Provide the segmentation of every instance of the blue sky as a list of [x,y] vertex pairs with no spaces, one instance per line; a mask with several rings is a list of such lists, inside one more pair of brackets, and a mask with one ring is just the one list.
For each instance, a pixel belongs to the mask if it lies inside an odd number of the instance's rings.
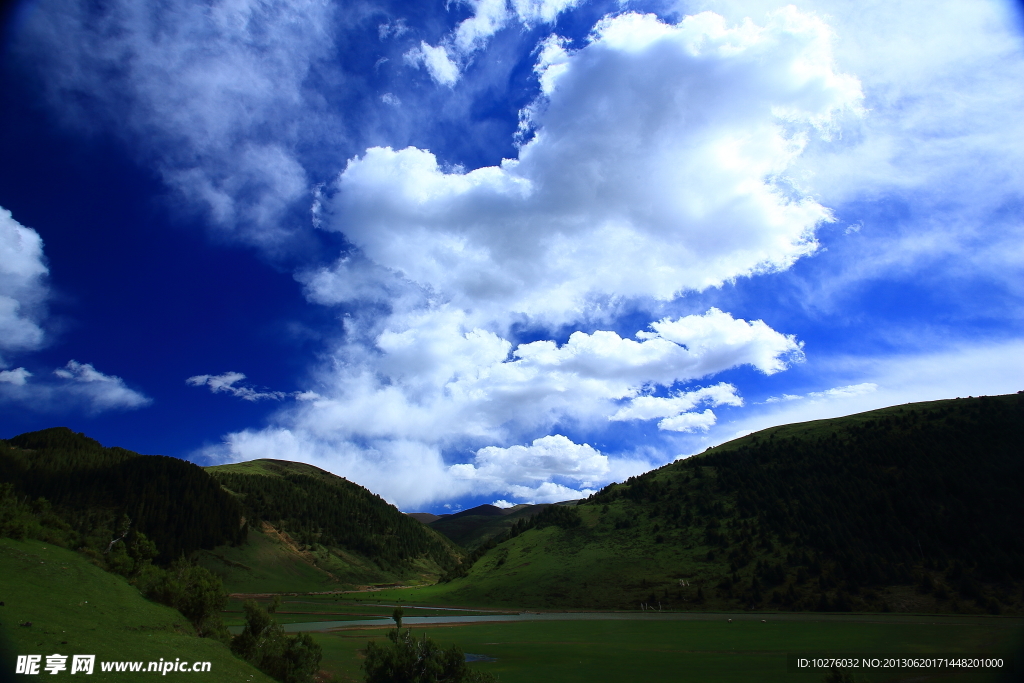
[[4,18],[0,79],[0,437],[62,424],[109,444],[211,464],[269,457],[310,462],[364,485],[408,511],[567,500],[762,427],[907,402],[1024,390],[1024,89],[1024,25],[1018,5],[1006,2],[851,3],[498,1],[419,3],[227,0],[153,3],[42,0],[14,3]]

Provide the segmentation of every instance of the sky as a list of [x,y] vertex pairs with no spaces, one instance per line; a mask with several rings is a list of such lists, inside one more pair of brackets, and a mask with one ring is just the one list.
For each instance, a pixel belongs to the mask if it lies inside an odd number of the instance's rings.
[[910,402],[1024,391],[1024,14],[1006,0],[874,2],[475,0],[440,2],[221,0],[163,2],[28,0],[5,6],[0,42],[0,438],[63,424],[109,445],[210,465],[270,457],[310,463],[365,486],[406,511],[449,512],[488,502],[501,506],[570,500],[758,429]]

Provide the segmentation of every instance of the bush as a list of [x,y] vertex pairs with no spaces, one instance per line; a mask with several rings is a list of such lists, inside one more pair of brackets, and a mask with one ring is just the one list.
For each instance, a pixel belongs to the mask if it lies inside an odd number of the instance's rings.
[[235,654],[242,657],[268,675],[283,683],[310,683],[318,670],[322,655],[321,647],[307,634],[303,633],[289,638],[271,616],[253,600],[247,600],[243,606],[246,616],[246,624],[241,634],[231,640],[231,649]]
[[490,674],[471,670],[467,665],[463,651],[455,644],[444,650],[425,635],[420,640],[412,637],[410,629],[403,631],[396,628],[388,633],[389,644],[368,643],[363,668],[366,674],[366,683],[434,683],[441,680],[447,683],[482,683],[497,682],[496,678]]
[[[227,596],[223,589],[221,580],[206,569],[181,558],[173,563],[168,570],[157,579],[150,590],[150,597],[162,603],[173,607],[192,623],[200,637],[213,637],[226,643],[230,637],[219,615],[227,603]],[[151,580],[156,577],[146,577]]]

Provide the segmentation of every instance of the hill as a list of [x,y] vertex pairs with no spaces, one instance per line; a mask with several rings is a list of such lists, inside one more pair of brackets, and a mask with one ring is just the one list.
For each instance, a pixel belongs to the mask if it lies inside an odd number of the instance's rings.
[[125,673],[101,671],[102,662],[129,660],[147,662],[178,658],[186,662],[207,661],[211,663],[210,674],[167,673],[167,680],[212,680],[243,683],[271,683],[271,679],[232,654],[226,645],[209,638],[198,638],[189,622],[176,610],[148,601],[122,577],[106,572],[92,564],[81,554],[36,540],[18,541],[0,538],[0,595],[3,599],[3,626],[10,641],[9,652],[2,654],[3,679],[15,670],[14,654],[40,654],[44,656],[56,653],[68,656],[66,676],[71,672],[71,654],[96,654],[94,671],[87,680],[104,681],[126,681]]
[[418,521],[424,524],[428,524],[441,518],[442,516],[429,513],[406,513],[409,517]]
[[[238,502],[201,468],[191,463],[172,457],[143,455],[121,448],[105,448],[99,442],[66,428],[59,427],[24,434],[0,442],[0,482],[12,485],[15,494],[32,499],[45,498],[48,502],[40,515],[51,509],[67,525],[64,534],[52,529],[53,541],[71,547],[95,547],[103,551],[111,539],[126,530],[140,531],[156,544],[163,562],[207,548],[238,543],[244,538],[242,510]],[[24,536],[23,532],[8,530],[8,535]]]
[[205,470],[239,502],[248,525],[247,543],[240,546],[219,548],[203,554],[202,564],[222,577],[229,591],[252,592],[337,589],[351,585],[405,582],[430,582],[458,563],[461,553],[444,538],[364,488],[309,464],[267,459],[235,464],[209,467]]
[[[442,534],[458,545],[470,551],[475,550],[495,538],[507,532],[520,520],[533,518],[552,504],[540,504],[534,505],[522,504],[507,508],[500,508],[485,504],[457,513],[443,516],[428,523],[429,527]],[[562,505],[576,501],[557,504]]]
[[775,427],[725,444],[619,484],[613,484],[555,518],[542,515],[519,524],[477,559],[466,575],[430,590],[431,598],[455,603],[563,607],[637,608],[641,603],[679,609],[769,609],[845,611],[1024,612],[1024,496],[1024,394],[903,405],[841,418]]

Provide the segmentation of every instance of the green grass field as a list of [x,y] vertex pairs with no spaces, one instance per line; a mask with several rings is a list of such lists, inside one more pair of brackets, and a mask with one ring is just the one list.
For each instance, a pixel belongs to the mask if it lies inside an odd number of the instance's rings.
[[[13,656],[20,654],[37,654],[45,656],[56,653],[68,655],[69,670],[57,675],[70,675],[70,654],[96,654],[96,671],[87,681],[128,681],[132,674],[99,672],[101,661],[153,661],[164,660],[211,661],[210,673],[169,673],[161,679],[205,682],[272,683],[271,679],[232,655],[226,646],[216,641],[196,637],[192,628],[176,610],[148,601],[121,577],[104,571],[87,562],[80,554],[42,542],[0,539],[0,622],[8,643],[4,659],[2,680],[16,669]],[[31,627],[18,626],[30,621]]]
[[[787,653],[826,653],[830,652],[951,654],[1010,651],[1020,644],[1024,620],[1006,618],[849,615],[845,616],[787,615],[783,620],[764,615],[769,623],[760,623],[761,615],[739,616],[730,624],[725,615],[714,621],[622,621],[527,622],[414,628],[413,633],[425,633],[443,645],[456,643],[466,652],[494,657],[497,661],[472,663],[473,667],[496,674],[502,683],[682,682],[748,683],[774,681],[797,683],[821,681],[823,672],[788,672]],[[369,640],[384,640],[385,629],[357,629],[313,635],[324,651],[323,668],[334,672],[339,681],[362,681],[360,652]],[[928,675],[920,671],[899,673],[872,671],[855,673],[854,680],[876,683],[887,681],[936,681],[981,682],[1001,680],[990,673],[960,672]]]

